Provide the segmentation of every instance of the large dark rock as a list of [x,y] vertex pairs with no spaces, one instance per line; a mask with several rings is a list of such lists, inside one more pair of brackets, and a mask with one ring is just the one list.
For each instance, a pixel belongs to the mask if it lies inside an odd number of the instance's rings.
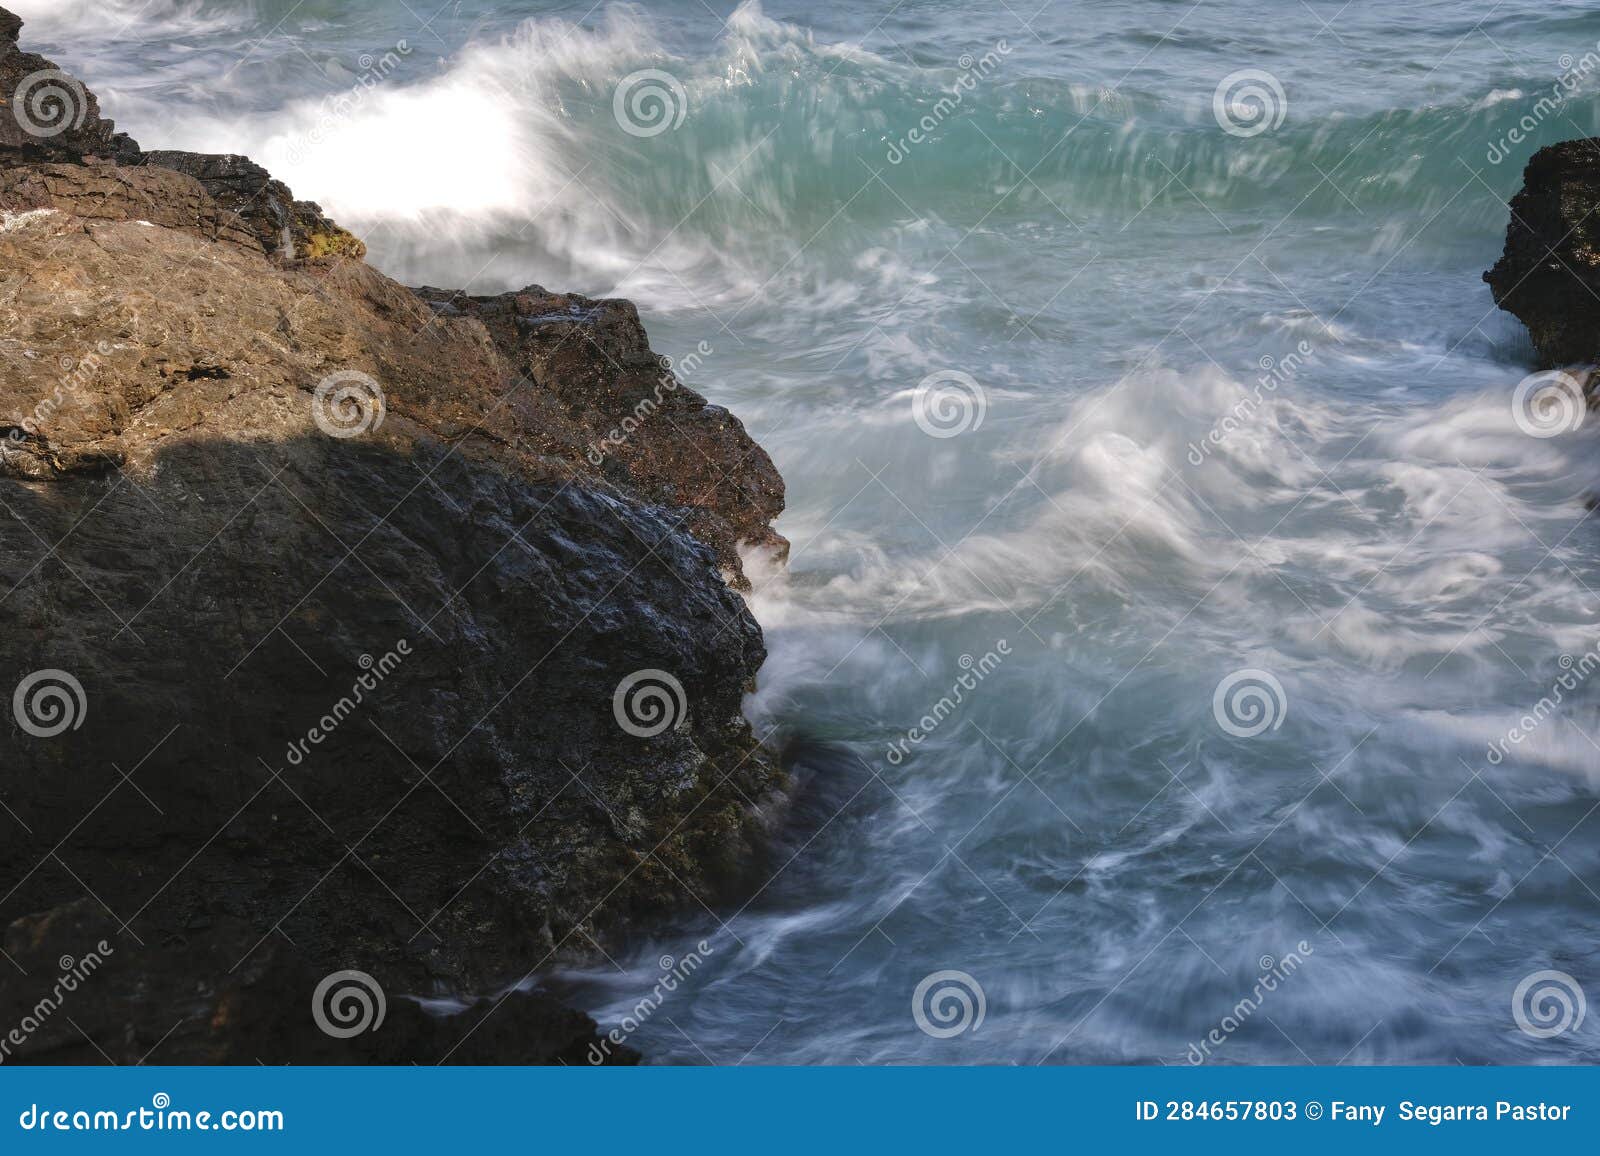
[[81,160],[87,158],[103,158],[124,163],[137,163],[139,148],[126,134],[116,132],[113,121],[102,116],[95,95],[45,57],[21,51],[17,44],[22,21],[10,12],[0,8],[0,155],[36,160]]
[[1526,165],[1523,188],[1513,197],[1504,254],[1485,276],[1498,305],[1522,320],[1529,330],[1541,368],[1600,364],[1600,213],[1600,138],[1568,141],[1539,150]]
[[[105,1064],[410,1063],[424,1056],[452,1064],[589,1062],[595,1027],[593,1020],[538,991],[514,990],[494,999],[422,1002],[381,992],[374,976],[328,978],[281,936],[250,951],[254,935],[247,925],[219,925],[160,944],[137,945],[112,916],[89,898],[13,922],[0,939],[12,977],[0,987],[0,1013],[8,1035],[0,1035],[0,1062],[85,1065]],[[639,1058],[631,1049],[614,1045],[601,1055],[610,1063],[631,1064]],[[165,1024],[153,1015],[129,1015],[129,1008],[176,1009]],[[329,1035],[318,1023],[313,1007],[320,1012],[339,1035]]]
[[[739,713],[765,655],[760,632],[738,594],[740,542],[782,549],[769,524],[782,507],[781,479],[735,418],[679,385],[653,353],[631,304],[528,291],[487,299],[406,289],[366,265],[348,245],[274,247],[285,223],[239,202],[254,188],[314,237],[328,230],[247,160],[140,153],[131,141],[93,154],[25,144],[0,151],[0,795],[0,1018],[33,1006],[56,979],[51,961],[109,945],[111,964],[72,993],[72,1006],[0,1059],[198,1062],[558,1062],[584,1054],[594,1024],[537,990],[539,969],[737,884],[784,780]],[[330,1037],[311,1018],[312,991],[323,976],[349,968],[370,974],[389,1000],[383,1034]],[[664,686],[665,721],[616,694],[642,672]]]

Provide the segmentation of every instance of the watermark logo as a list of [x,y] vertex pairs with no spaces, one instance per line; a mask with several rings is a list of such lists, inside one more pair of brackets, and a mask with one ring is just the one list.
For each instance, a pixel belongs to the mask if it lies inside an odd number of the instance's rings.
[[679,128],[686,117],[688,105],[687,93],[682,83],[670,73],[657,69],[644,69],[631,73],[620,81],[613,95],[613,115],[618,125],[629,135],[642,138],[654,137]]
[[1514,391],[1511,406],[1514,420],[1521,431],[1535,438],[1548,438],[1576,431],[1583,423],[1587,408],[1583,385],[1576,377],[1559,369],[1532,374],[1522,380]]
[[702,940],[680,958],[665,954],[657,961],[660,973],[652,988],[629,1009],[599,1043],[590,1043],[587,1055],[589,1063],[596,1066],[603,1064],[628,1038],[645,1024],[666,1001],[668,997],[686,983],[715,951],[706,940]]
[[1577,658],[1565,653],[1559,657],[1558,664],[1562,671],[1551,684],[1549,690],[1507,732],[1503,739],[1491,741],[1486,748],[1486,760],[1493,765],[1500,765],[1511,752],[1511,748],[1522,744],[1567,701],[1567,693],[1576,691],[1600,666],[1600,648],[1592,648]]
[[1287,697],[1282,685],[1274,675],[1264,670],[1247,668],[1233,672],[1222,679],[1215,689],[1212,704],[1214,718],[1223,731],[1237,738],[1255,738],[1269,729],[1278,730],[1287,714]]
[[196,1111],[173,1107],[172,1096],[162,1091],[151,1096],[150,1106],[123,1110],[78,1108],[71,1110],[32,1103],[18,1116],[18,1126],[25,1131],[91,1133],[155,1132],[160,1133],[285,1131],[284,1112],[270,1109],[229,1109],[217,1113],[207,1110]]
[[704,360],[716,351],[709,342],[702,340],[691,353],[678,360],[664,356],[660,359],[661,371],[651,395],[637,402],[628,416],[590,446],[586,455],[591,464],[598,467],[604,464],[606,458],[625,445],[635,432],[659,411],[668,396],[677,392],[685,381],[700,370]]
[[53,988],[31,1007],[16,1026],[0,1038],[0,1064],[13,1057],[13,1050],[23,1048],[29,1041],[88,979],[105,964],[106,958],[116,953],[107,941],[100,940],[95,950],[90,950],[79,959],[69,955],[62,955],[57,962],[59,974]]
[[688,706],[685,691],[680,681],[668,672],[656,669],[643,669],[630,674],[620,681],[614,693],[612,705],[614,716],[619,726],[630,735],[641,738],[651,738],[678,727],[686,717]]
[[1271,994],[1300,969],[1315,949],[1304,939],[1291,950],[1276,958],[1270,954],[1261,956],[1257,963],[1259,970],[1258,976],[1250,992],[1242,997],[1201,1040],[1191,1043],[1185,1057],[1192,1066],[1201,1065],[1234,1034],[1247,1024]]
[[968,95],[997,70],[1001,62],[1012,51],[1008,41],[1002,38],[996,41],[994,47],[976,59],[971,53],[963,53],[957,60],[960,74],[950,89],[935,101],[930,111],[900,137],[891,141],[885,157],[891,165],[900,165],[915,147],[928,140],[945,121],[962,107]]
[[401,664],[404,658],[411,655],[412,649],[408,639],[401,638],[394,647],[375,660],[370,654],[361,654],[358,664],[363,673],[355,679],[348,694],[344,695],[312,726],[301,739],[291,742],[287,747],[286,758],[289,764],[299,766],[309,754],[311,747],[317,746],[330,737]]
[[22,130],[32,136],[48,139],[82,126],[88,112],[88,97],[84,86],[74,78],[57,69],[46,69],[34,72],[23,78],[14,91],[12,101],[14,117]]
[[988,400],[986,391],[972,376],[962,371],[945,369],[937,371],[923,378],[914,393],[912,405],[913,418],[919,428],[929,436],[943,439],[980,429],[987,411]]
[[1257,384],[1250,394],[1236,402],[1226,414],[1213,425],[1199,442],[1190,441],[1186,459],[1192,466],[1199,467],[1236,432],[1252,423],[1267,400],[1267,394],[1275,394],[1280,387],[1296,379],[1316,349],[1307,341],[1301,340],[1289,353],[1277,358],[1270,354],[1262,355],[1257,362],[1262,372],[1257,376]]
[[1539,1039],[1553,1038],[1580,1029],[1586,1014],[1586,998],[1577,980],[1567,973],[1555,970],[1541,970],[1524,977],[1514,990],[1511,1001],[1513,1018],[1519,1029],[1528,1036]]
[[1257,69],[1243,69],[1229,74],[1220,81],[1213,94],[1212,109],[1216,121],[1223,130],[1233,136],[1249,138],[1281,126],[1287,114],[1288,102],[1283,86],[1272,73]]
[[29,735],[40,738],[56,737],[69,729],[77,730],[85,720],[87,703],[85,692],[80,682],[69,672],[57,669],[44,669],[29,674],[17,685],[13,697],[13,715],[18,725]]
[[886,757],[890,765],[899,766],[913,749],[924,742],[967,701],[966,695],[975,691],[982,681],[995,671],[1012,652],[1008,639],[999,639],[993,649],[976,659],[970,654],[962,654],[957,662],[963,672],[952,685],[948,693],[942,696],[920,720],[917,725],[908,729],[904,737],[896,740],[887,748]]
[[399,39],[393,49],[376,58],[372,53],[361,53],[356,62],[360,72],[355,82],[347,91],[324,98],[316,124],[305,134],[290,143],[287,149],[288,160],[298,163],[302,158],[307,145],[316,146],[322,144],[338,126],[356,114],[365,104],[370,94],[397,69],[413,52],[406,39]]
[[314,390],[312,407],[313,419],[322,432],[336,438],[355,437],[381,427],[386,415],[386,402],[384,392],[376,380],[364,372],[348,369],[334,372],[323,378]]
[[331,1038],[346,1039],[381,1028],[386,1014],[386,996],[381,986],[370,974],[357,970],[345,970],[330,974],[317,985],[312,997],[312,1017],[318,1028]]
[[1546,92],[1539,94],[1530,111],[1523,114],[1513,126],[1497,140],[1489,144],[1485,157],[1490,164],[1497,165],[1517,153],[1519,146],[1532,139],[1533,135],[1548,118],[1562,112],[1570,99],[1583,93],[1586,80],[1600,68],[1600,42],[1577,59],[1570,53],[1561,53],[1556,62],[1560,73],[1555,84]]
[[[12,427],[8,435],[12,442],[21,442],[30,437],[39,437],[57,413],[72,404],[82,405],[106,358],[114,354],[114,347],[108,342],[102,341],[80,358],[60,357],[58,364],[62,372],[57,385],[50,396],[40,401],[27,416],[15,410],[10,418]],[[137,324],[138,316],[135,310],[133,319]]]
[[951,1038],[967,1032],[975,1032],[981,1027],[986,1015],[986,998],[982,986],[971,974],[957,970],[942,970],[930,974],[918,983],[912,998],[912,1014],[917,1027],[931,1037],[941,1039]]

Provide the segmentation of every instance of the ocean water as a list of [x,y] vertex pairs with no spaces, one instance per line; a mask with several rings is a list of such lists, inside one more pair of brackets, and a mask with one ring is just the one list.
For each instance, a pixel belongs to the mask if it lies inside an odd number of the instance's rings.
[[515,0],[5,0],[29,20],[29,43],[82,74],[145,146],[248,152],[366,238],[375,264],[403,280],[492,292],[529,283],[636,298],[659,351],[699,355],[690,384],[740,414],[788,479],[789,568],[750,559],[771,656],[746,713],[794,767],[798,795],[757,886],[735,904],[699,905],[649,940],[545,978],[657,1063],[1564,1062],[1600,1059],[1600,1014],[1579,1018],[1581,993],[1600,990],[1600,534],[1595,419],[1513,408],[1532,351],[1479,279],[1498,254],[1521,166],[1537,145],[1600,132],[1600,15],[1590,3],[1169,0],[795,3],[663,0],[636,7]]

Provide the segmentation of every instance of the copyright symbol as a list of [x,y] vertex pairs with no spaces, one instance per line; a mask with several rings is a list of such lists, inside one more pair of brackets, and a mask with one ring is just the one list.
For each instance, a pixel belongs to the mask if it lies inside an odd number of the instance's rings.
[[1321,1119],[1323,1112],[1323,1107],[1320,1102],[1310,1101],[1305,1104],[1305,1114],[1307,1119],[1314,1120]]

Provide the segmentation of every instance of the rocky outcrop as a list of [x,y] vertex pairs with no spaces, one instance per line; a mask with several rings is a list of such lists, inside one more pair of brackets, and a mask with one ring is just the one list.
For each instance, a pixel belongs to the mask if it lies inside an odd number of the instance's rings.
[[[15,116],[0,139],[0,597],[4,759],[0,759],[0,1033],[38,1007],[62,960],[114,948],[61,1008],[0,1060],[75,1062],[555,1062],[583,1055],[594,1025],[538,990],[539,968],[732,885],[749,859],[783,777],[739,713],[764,655],[761,634],[737,593],[740,543],[780,550],[781,479],[735,418],[684,387],[653,352],[631,304],[529,290],[492,299],[404,288],[362,262],[360,243],[245,158],[144,152],[104,120],[87,90],[80,127],[18,141]],[[318,1026],[311,995],[325,975],[363,971],[387,996],[385,1025],[347,1038]],[[0,98],[51,63],[0,42]],[[18,25],[0,8],[0,37]]]
[[116,132],[114,123],[101,115],[97,99],[83,84],[40,55],[20,51],[18,41],[22,20],[0,8],[0,111],[0,154],[9,153],[27,160],[78,160],[88,158],[137,164],[139,148],[126,134]]
[[329,219],[315,202],[295,200],[287,186],[271,177],[265,169],[242,156],[163,151],[144,152],[143,163],[195,177],[217,205],[246,222],[265,251],[294,259],[340,256],[359,258],[366,256],[366,245]]
[[0,211],[23,213],[51,207],[73,218],[88,221],[142,221],[168,228],[185,230],[204,238],[259,252],[259,240],[237,215],[221,208],[196,181],[162,169],[50,162],[0,168]]
[[1523,188],[1513,197],[1504,254],[1485,276],[1497,304],[1523,321],[1529,330],[1541,369],[1600,364],[1600,213],[1600,138],[1568,141],[1539,150],[1526,165]]
[[[586,462],[617,483],[690,508],[689,530],[715,547],[720,566],[733,575],[741,574],[738,546],[766,548],[785,556],[788,544],[770,528],[784,506],[784,483],[764,451],[749,438],[738,418],[682,384],[650,349],[635,306],[626,300],[598,300],[531,287],[519,293],[480,298],[436,289],[418,290],[442,318],[468,318],[482,323],[502,355],[558,407],[541,422],[548,429],[559,428],[561,439],[586,445]],[[653,436],[633,437],[633,431],[650,423]],[[720,497],[714,503],[701,500],[707,494]]]

